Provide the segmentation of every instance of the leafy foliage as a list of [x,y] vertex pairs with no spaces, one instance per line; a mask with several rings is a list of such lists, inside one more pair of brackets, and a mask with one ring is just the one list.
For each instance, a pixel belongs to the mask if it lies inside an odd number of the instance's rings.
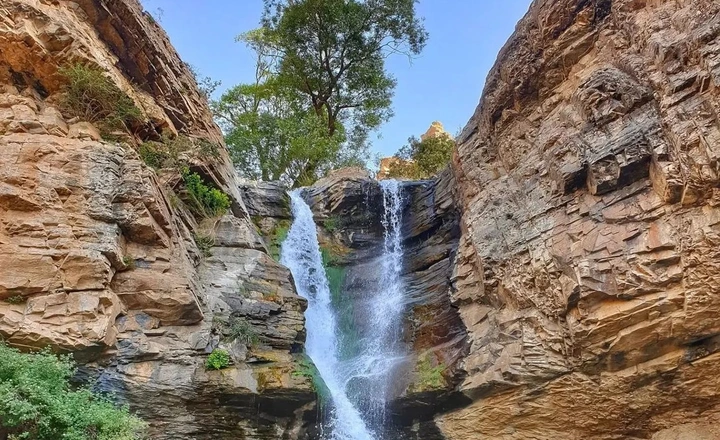
[[229,197],[217,188],[212,188],[206,184],[202,178],[197,173],[191,172],[185,167],[182,174],[190,210],[198,217],[210,218],[219,216],[226,212],[231,206]]
[[325,118],[308,109],[298,93],[282,84],[265,72],[257,80],[255,84],[238,85],[225,92],[219,100],[213,104],[213,110],[226,135],[226,140],[233,162],[243,176],[257,180],[279,180],[293,186],[308,185],[330,169],[352,163],[352,157],[360,155],[340,148],[346,137],[342,128],[328,136]]
[[226,140],[238,169],[249,178],[267,180],[281,180],[294,186],[309,185],[332,169],[345,166],[363,166],[369,157],[367,141],[369,133],[393,115],[390,106],[396,81],[385,71],[385,59],[392,54],[417,55],[424,47],[427,35],[414,10],[415,0],[265,0],[265,10],[260,28],[238,37],[256,51],[257,58],[255,83],[237,86],[225,93],[212,107],[226,134]]
[[264,47],[269,59],[268,63],[277,73],[280,80],[304,95],[316,113],[327,118],[328,133],[333,134],[339,122],[344,125],[355,143],[364,143],[369,131],[375,129],[392,115],[390,108],[395,81],[385,70],[385,59],[392,54],[402,54],[409,57],[419,54],[426,43],[427,35],[421,20],[416,16],[414,8],[416,0],[265,0],[265,10],[262,21],[262,31],[250,35],[249,40],[257,46]]
[[0,437],[15,440],[131,440],[143,438],[144,422],[129,413],[127,408],[119,408],[107,399],[96,395],[84,388],[71,390],[68,382],[74,371],[73,362],[66,356],[57,357],[46,350],[39,353],[24,354],[0,342]]
[[143,114],[133,101],[108,78],[103,71],[97,68],[80,64],[74,64],[60,69],[59,73],[63,76],[66,82],[63,88],[63,96],[61,102],[61,106],[64,112],[90,122],[97,124],[100,131],[106,133],[114,130],[128,128],[139,123],[143,118]]
[[433,176],[446,167],[451,159],[453,150],[455,146],[454,140],[448,135],[444,134],[437,136],[431,136],[422,140],[412,137],[408,140],[408,144],[402,147],[396,155],[397,160],[391,164],[389,172],[389,177],[396,177],[412,179],[424,179]]
[[214,349],[206,361],[206,368],[210,370],[219,370],[224,369],[230,366],[230,357],[229,353],[225,350],[219,349]]

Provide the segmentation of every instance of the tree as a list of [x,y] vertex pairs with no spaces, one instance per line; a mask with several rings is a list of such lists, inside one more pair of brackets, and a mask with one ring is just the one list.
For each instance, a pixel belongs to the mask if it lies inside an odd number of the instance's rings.
[[281,82],[302,95],[317,117],[323,119],[330,137],[341,127],[345,127],[348,148],[358,150],[367,142],[368,134],[392,116],[391,101],[396,82],[385,69],[385,59],[392,54],[401,54],[411,57],[420,53],[426,43],[427,33],[414,8],[417,0],[265,0],[265,9],[260,30],[245,35],[244,40],[260,50],[266,66]]
[[75,371],[70,357],[58,357],[47,351],[27,355],[0,343],[0,440],[133,440],[142,438],[145,423],[130,414],[126,408],[118,408],[105,398],[97,396],[86,389],[71,390],[68,381]]
[[436,136],[428,136],[421,140],[414,137],[409,138],[407,144],[401,148],[395,156],[397,160],[392,162],[388,175],[391,177],[396,177],[412,179],[421,179],[428,178],[436,174],[444,168],[450,161],[455,144],[454,140],[446,133],[442,133]]
[[339,122],[331,134],[327,128],[327,119],[323,113],[318,114],[308,105],[303,95],[283,81],[272,69],[273,58],[266,45],[258,42],[264,39],[264,31],[260,29],[238,37],[256,51],[257,58],[254,83],[238,85],[225,92],[220,99],[212,104],[213,111],[225,134],[225,138],[234,163],[239,172],[246,177],[257,180],[279,180],[295,186],[311,184],[329,170],[338,167],[363,164],[367,151],[366,145],[348,144],[344,127]]

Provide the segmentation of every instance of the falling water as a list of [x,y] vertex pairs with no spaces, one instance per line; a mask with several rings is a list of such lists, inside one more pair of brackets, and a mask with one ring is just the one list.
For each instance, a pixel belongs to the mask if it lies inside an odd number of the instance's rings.
[[383,196],[383,219],[384,236],[382,252],[377,261],[379,275],[376,283],[368,288],[368,306],[366,329],[359,342],[360,348],[358,355],[350,360],[342,360],[336,313],[332,306],[329,286],[322,262],[316,227],[311,210],[297,190],[290,193],[294,220],[282,248],[281,261],[292,271],[298,292],[309,301],[306,317],[307,334],[306,349],[330,391],[333,406],[327,425],[331,440],[380,440],[382,436],[386,405],[391,396],[393,371],[402,359],[401,330],[405,304],[400,276],[402,267],[401,224],[402,201],[400,184],[396,181],[388,180],[380,182]]
[[306,351],[315,364],[329,391],[333,406],[328,425],[331,435],[330,440],[370,440],[374,439],[361,417],[360,413],[350,400],[346,390],[346,378],[342,376],[343,372],[339,358],[339,351],[336,318],[331,305],[331,294],[322,261],[316,228],[310,208],[302,198],[298,189],[290,193],[292,210],[294,221],[282,246],[281,255],[281,262],[291,270],[299,294],[308,300],[308,308],[305,315],[307,330]]

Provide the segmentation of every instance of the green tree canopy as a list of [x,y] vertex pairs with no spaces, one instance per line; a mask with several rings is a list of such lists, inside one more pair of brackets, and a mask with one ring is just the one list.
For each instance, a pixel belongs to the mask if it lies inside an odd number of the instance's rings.
[[448,135],[444,133],[437,136],[429,136],[422,140],[415,137],[409,138],[407,144],[401,148],[395,156],[398,160],[391,164],[389,172],[389,177],[395,177],[413,179],[423,179],[428,178],[436,174],[444,168],[448,164],[451,159],[453,150],[455,146],[455,141]]
[[144,423],[130,414],[126,408],[118,408],[105,398],[99,397],[85,389],[71,390],[68,381],[75,369],[69,357],[58,357],[46,351],[33,354],[24,354],[0,342],[0,440],[133,440],[142,438]]
[[378,127],[392,115],[390,104],[396,82],[385,70],[385,59],[391,54],[402,54],[409,57],[420,53],[426,43],[427,35],[421,20],[415,15],[415,0],[265,0],[265,10],[262,21],[262,32],[251,35],[254,44],[265,46],[273,67],[280,77],[294,89],[304,94],[317,114],[325,117],[331,135],[341,121],[355,142],[363,142],[370,131]]
[[396,81],[385,71],[385,59],[391,54],[403,54],[410,57],[419,53],[425,45],[427,34],[414,9],[416,0],[265,0],[265,9],[259,29],[245,33],[238,38],[257,52],[256,83],[238,86],[226,92],[214,106],[215,113],[223,128],[236,165],[240,172],[251,178],[267,180],[281,179],[299,185],[311,183],[332,168],[351,165],[364,165],[369,156],[367,141],[370,132],[377,128],[392,115],[390,105]]

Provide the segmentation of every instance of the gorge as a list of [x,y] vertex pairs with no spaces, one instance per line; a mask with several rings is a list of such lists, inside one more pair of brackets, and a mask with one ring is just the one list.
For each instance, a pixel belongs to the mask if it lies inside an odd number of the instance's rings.
[[[377,181],[360,169],[341,169],[297,192],[275,182],[244,182],[234,171],[220,131],[187,65],[181,61],[161,27],[133,0],[5,0],[0,5],[0,335],[12,347],[71,353],[80,365],[75,380],[111,394],[148,422],[152,439],[391,439],[720,440],[720,202],[720,116],[720,3],[713,0],[535,0],[491,69],[478,107],[459,137],[451,165],[431,180],[412,182]],[[99,68],[147,117],[129,133],[102,133],[95,124],[63,114],[61,68],[77,61]],[[150,167],[139,152],[145,142],[166,142],[186,138],[190,146],[181,153],[190,173],[229,196],[229,210],[209,222],[184,203],[183,174],[168,167]],[[208,357],[217,349],[229,353],[230,365],[218,370],[205,368]],[[215,145],[217,154],[199,154],[206,144]]]

